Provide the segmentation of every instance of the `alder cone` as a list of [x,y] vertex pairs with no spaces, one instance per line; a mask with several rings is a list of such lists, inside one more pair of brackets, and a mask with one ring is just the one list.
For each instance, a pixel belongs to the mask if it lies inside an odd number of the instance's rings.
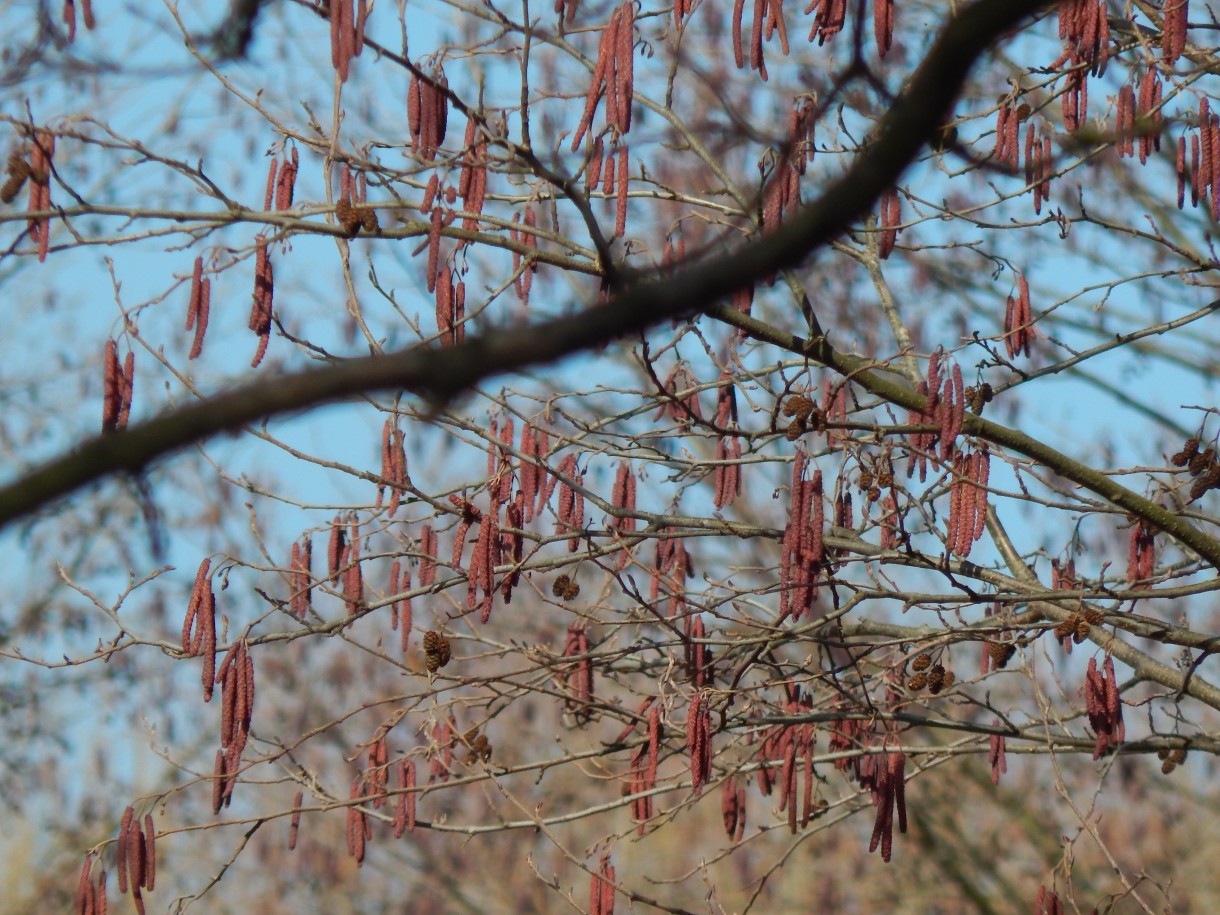
[[448,664],[451,659],[451,649],[449,641],[437,631],[430,630],[425,633],[423,641],[425,656],[425,664],[429,673],[434,673]]
[[348,235],[355,235],[360,229],[362,222],[362,214],[356,211],[350,199],[345,197],[337,201],[335,208],[336,219],[343,230]]
[[567,601],[573,600],[580,594],[580,586],[567,575],[559,575],[552,584],[552,594],[557,597]]

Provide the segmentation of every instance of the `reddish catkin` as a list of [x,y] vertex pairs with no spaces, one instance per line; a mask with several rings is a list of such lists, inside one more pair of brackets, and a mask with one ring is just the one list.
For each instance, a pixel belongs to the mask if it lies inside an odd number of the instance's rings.
[[604,915],[602,903],[602,898],[601,879],[599,874],[594,872],[590,872],[589,911],[589,915]]
[[[45,212],[51,209],[50,185],[52,173],[52,162],[55,146],[55,136],[47,131],[38,130],[34,132],[30,168],[30,195],[28,208],[30,212]],[[43,216],[29,220],[30,238],[38,243],[38,258],[40,262],[45,261],[49,250],[49,216]]]
[[264,211],[270,211],[274,205],[278,164],[278,158],[272,157],[269,161],[268,174],[265,187],[264,206]]
[[1155,550],[1154,531],[1146,526],[1141,520],[1132,525],[1129,537],[1129,550],[1126,580],[1130,583],[1139,583],[1138,587],[1148,587],[1147,580],[1152,577],[1154,570]]
[[[537,250],[539,246],[535,230],[537,226],[537,219],[534,207],[531,203],[526,208],[522,222],[523,229],[520,234],[520,240],[527,248]],[[526,267],[520,276],[518,294],[524,306],[528,306],[533,277],[537,270],[537,259],[527,254]],[[606,174],[613,175],[613,169],[608,169]]]
[[[347,846],[349,855],[355,859],[358,866],[362,867],[365,856],[366,846],[366,814],[353,803],[347,809]],[[362,797],[360,780],[358,776],[352,780],[349,796],[352,801],[356,801]]]
[[487,184],[486,162],[487,158],[487,141],[474,118],[468,118],[464,141],[463,164],[459,182],[458,192],[463,201],[463,208],[469,215],[463,219],[463,228],[477,231],[478,225],[477,215],[482,213]]
[[[823,536],[824,532],[823,477],[820,469],[816,470],[811,481],[797,476],[797,468],[794,464],[793,500],[788,529],[785,533],[785,548],[787,571],[787,577],[791,592],[786,606],[781,592],[781,619],[785,616],[785,609],[796,622],[811,609],[818,590],[817,580],[824,558]],[[781,566],[781,584],[785,576]]]
[[429,77],[422,78],[413,74],[408,90],[408,119],[413,148],[417,156],[428,161],[435,160],[446,135],[448,107],[447,81],[441,68],[437,67]]
[[600,883],[600,898],[598,911],[599,915],[614,915],[616,871],[614,867],[609,862],[609,856],[605,855],[601,861],[599,877]]
[[431,213],[428,237],[428,250],[426,270],[427,288],[430,293],[435,292],[439,273],[441,232],[444,214],[442,208],[434,206]]
[[989,753],[989,762],[993,784],[998,785],[1002,774],[1007,772],[1006,751],[1006,741],[1004,735],[992,734],[990,738]]
[[1033,915],[1063,915],[1063,903],[1055,892],[1040,885],[1036,894],[1033,911]]
[[251,364],[252,368],[257,367],[264,357],[268,347],[273,317],[274,278],[267,240],[263,235],[256,238],[256,254],[255,277],[251,311],[248,326],[260,339]]
[[460,344],[464,341],[465,331],[465,286],[464,282],[459,281],[454,290],[452,311],[453,339],[456,344]]
[[[417,81],[413,78],[410,90],[412,96],[418,94],[417,116],[412,128],[415,152],[420,158],[431,161],[436,157],[436,111],[437,101],[434,88],[428,80]],[[412,97],[409,101],[409,113],[410,115],[410,104]]]
[[1185,197],[1186,177],[1186,136],[1184,134],[1178,138],[1177,153],[1175,162],[1177,181],[1177,205],[1179,210],[1183,209]]
[[205,703],[212,699],[215,670],[215,600],[209,573],[211,560],[205,558],[198,569],[182,628],[182,649],[184,653],[193,656],[204,655],[204,663],[201,675]]
[[894,7],[894,0],[874,0],[873,6],[874,16],[874,34],[879,56],[884,58],[892,46]]
[[741,815],[739,790],[740,786],[735,778],[728,778],[723,781],[721,796],[721,807],[722,819],[726,834],[731,841],[734,837],[737,829],[738,820]]
[[303,803],[303,792],[299,791],[295,795],[293,800],[288,843],[288,850],[293,851],[296,847],[297,843],[302,812],[301,808]]
[[539,490],[542,484],[542,468],[538,465],[541,459],[538,453],[538,441],[536,431],[532,425],[525,423],[521,430],[519,450],[521,457],[518,473],[519,493],[523,500],[523,523],[529,523],[534,515]]
[[962,505],[965,487],[963,464],[965,456],[960,454],[954,457],[952,471],[952,481],[950,485],[950,506],[946,529],[945,542],[947,551],[951,554],[958,554],[960,547],[960,533],[962,526],[962,518],[963,510]]
[[103,405],[102,432],[117,431],[120,406],[121,386],[121,370],[117,356],[117,341],[107,339],[103,356]]
[[989,447],[985,442],[972,457],[971,478],[974,484],[974,526],[971,539],[975,542],[981,539],[985,530],[990,467],[990,456]]
[[1115,743],[1122,743],[1125,739],[1125,726],[1123,720],[1122,708],[1112,656],[1107,654],[1104,667],[1106,677],[1105,684],[1105,696],[1104,707],[1111,726],[1111,741]]
[[574,134],[571,149],[576,152],[590,127],[600,101],[606,97],[606,126],[616,128],[619,135],[625,135],[630,129],[633,88],[634,20],[635,10],[633,0],[628,0],[614,10],[601,38],[598,54],[581,119]]
[[1022,272],[1017,275],[1018,281],[1018,292],[1016,297],[1009,295],[1005,318],[1005,344],[1010,359],[1019,354],[1030,355],[1032,341],[1036,335],[1032,323],[1032,314],[1028,281]]
[[119,392],[118,414],[115,427],[118,430],[125,429],[129,420],[132,403],[134,384],[134,351],[129,351],[125,356],[122,368],[117,377]]
[[131,841],[131,828],[134,816],[134,809],[131,805],[125,809],[122,817],[117,840],[116,859],[119,892],[124,895],[128,889],[128,847]]
[[275,201],[275,210],[286,210],[291,208],[293,202],[296,178],[299,168],[299,154],[297,148],[293,147],[289,158],[287,155],[276,182]]
[[[636,482],[630,463],[622,460],[617,466],[615,480],[612,490],[612,502],[613,506],[626,512],[631,512],[635,511]],[[637,522],[635,518],[628,514],[615,516],[610,519],[608,526],[611,530],[627,533],[636,530]]]
[[1165,0],[1162,33],[1162,57],[1165,65],[1172,67],[1185,50],[1188,21],[1189,0]]
[[625,235],[628,201],[629,175],[629,157],[626,143],[619,145],[617,159],[617,184],[616,213],[614,237],[619,238]]
[[[76,32],[76,17],[75,0],[64,0],[62,12],[62,18],[66,27],[68,44],[74,41]],[[90,862],[86,859],[86,866]]]
[[132,889],[133,895],[145,885],[146,876],[145,872],[146,856],[145,839],[138,819],[133,819],[128,835],[127,850],[127,862],[128,878]]
[[197,257],[194,264],[185,330],[189,331],[194,330],[194,335],[188,359],[195,360],[201,353],[210,315],[210,279],[202,277],[203,267],[202,257]]
[[201,603],[197,614],[202,627],[202,642],[201,649],[204,659],[201,674],[204,702],[210,702],[214,692],[216,664],[216,629],[215,625],[216,605],[214,593],[209,578],[205,584]]
[[[473,609],[478,608],[480,612],[480,622],[486,624],[490,618],[495,590],[494,569],[500,562],[500,541],[497,521],[493,512],[488,512],[483,515],[468,574],[468,608]],[[483,595],[481,601],[477,598],[477,590],[483,590]]]
[[1162,90],[1160,81],[1155,68],[1148,68],[1141,79],[1137,107],[1135,114],[1141,119],[1139,143],[1139,156],[1141,164],[1145,164],[1148,156],[1154,148],[1159,149],[1160,143],[1160,119],[1159,104]]
[[337,582],[346,546],[346,525],[341,515],[336,515],[332,521],[327,553],[328,561],[328,573],[327,580],[333,583]]
[[887,259],[893,251],[899,231],[898,227],[901,222],[901,200],[897,189],[891,189],[884,194],[881,199],[881,213],[879,225],[878,246],[878,256],[882,259]]
[[183,653],[194,656],[199,653],[202,643],[203,628],[198,616],[204,597],[204,589],[209,586],[209,573],[211,562],[210,558],[204,558],[198,569],[182,627],[181,642]]
[[956,449],[956,438],[959,432],[963,416],[964,406],[961,387],[955,382],[960,381],[960,370],[955,364],[956,378],[951,377],[946,380],[933,412],[933,421],[939,427],[935,437],[943,461],[949,461]]
[[644,770],[644,782],[649,789],[656,784],[659,763],[660,743],[662,734],[661,709],[659,705],[652,704],[649,710],[647,738],[648,736],[646,766]]
[[362,607],[364,599],[364,593],[360,552],[360,540],[357,521],[353,519],[351,524],[349,541],[344,555],[343,588],[348,614],[354,614]]
[[797,803],[796,799],[797,781],[796,759],[797,749],[796,744],[789,739],[786,743],[779,782],[781,791],[779,808],[788,812],[789,829],[792,834],[797,833]]
[[889,863],[891,859],[895,810],[897,811],[899,831],[903,833],[907,831],[904,778],[905,754],[898,752],[879,757],[868,757],[876,767],[870,778],[876,815],[873,833],[869,847],[870,854],[880,848],[883,862]]
[[94,897],[91,873],[93,860],[92,855],[87,854],[84,860],[78,883],[77,901],[76,908],[77,915],[92,915],[94,908]]
[[1204,98],[1200,101],[1198,118],[1201,153],[1198,172],[1199,178],[1198,196],[1202,199],[1213,182],[1214,178],[1215,154],[1215,135],[1211,128],[1213,122],[1208,99]]
[[814,13],[814,18],[809,35],[808,41],[817,40],[820,47],[843,30],[846,16],[847,0],[812,0],[805,10],[806,14]]
[[364,23],[367,15],[368,4],[367,0],[360,0],[358,13],[353,11],[353,0],[329,0],[329,18],[331,34],[332,64],[339,76],[340,82],[345,82],[350,72],[350,64],[352,59],[361,53],[363,42]]
[[584,503],[583,496],[576,487],[583,487],[583,476],[580,474],[576,456],[570,453],[562,459],[557,469],[557,478],[560,478],[559,487],[559,501],[557,533],[571,532],[568,543],[570,552],[575,552],[579,546],[580,534],[584,525]]
[[419,567],[419,583],[421,587],[429,587],[435,583],[437,548],[437,539],[433,527],[426,524],[421,531],[418,549],[420,554]]
[[512,569],[503,578],[501,584],[502,599],[506,605],[511,603],[512,589],[518,585],[523,561],[524,538],[520,532],[523,525],[524,500],[519,491],[513,501],[507,506],[505,514],[505,525],[510,529],[501,535],[501,560],[512,563]]
[[1116,141],[1115,145],[1119,158],[1134,156],[1134,138],[1133,133],[1135,114],[1135,100],[1134,91],[1130,85],[1123,85],[1120,90],[1116,104],[1115,129]]
[[145,815],[144,822],[144,886],[150,891],[155,890],[156,857],[155,844],[156,835],[154,821],[151,813]]
[[465,547],[467,535],[471,526],[481,517],[481,512],[466,500],[451,496],[450,500],[461,508],[461,518],[454,534],[451,564],[456,571],[462,571],[462,558]]
[[697,795],[701,792],[702,786],[711,777],[710,717],[703,691],[695,694],[689,705],[686,729],[687,748],[690,756],[690,765],[692,780],[692,791]]
[[[715,455],[714,502],[716,508],[721,509],[733,503],[741,491],[740,470],[741,442],[736,436],[731,437],[721,436],[717,442]],[[735,390],[731,374],[726,371],[721,374],[721,386],[718,390],[717,403],[716,427],[726,430],[736,430],[737,410]]]
[[435,298],[436,304],[435,308],[437,331],[442,346],[454,344],[453,309],[453,292],[452,273],[450,268],[447,264],[440,272],[436,282]]
[[1112,747],[1121,744],[1125,738],[1125,728],[1122,718],[1122,709],[1112,657],[1107,655],[1104,665],[1104,674],[1097,666],[1096,658],[1091,658],[1087,669],[1084,689],[1086,709],[1090,725],[1096,736],[1093,758],[1098,759]]

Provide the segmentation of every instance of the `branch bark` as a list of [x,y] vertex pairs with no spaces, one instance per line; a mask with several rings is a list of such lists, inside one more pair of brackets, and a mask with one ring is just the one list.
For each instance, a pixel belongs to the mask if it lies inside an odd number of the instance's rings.
[[1050,3],[1046,0],[978,0],[949,22],[848,171],[817,200],[801,210],[776,231],[727,253],[715,253],[668,279],[628,279],[608,303],[526,328],[490,330],[460,345],[440,350],[420,347],[389,355],[374,356],[277,378],[265,378],[110,435],[94,438],[67,454],[25,474],[0,491],[0,527],[110,474],[139,471],[156,459],[214,435],[264,419],[379,390],[407,389],[442,404],[489,377],[553,361],[676,317],[705,311],[734,289],[799,263],[863,217],[940,129],[975,62],[992,44]]

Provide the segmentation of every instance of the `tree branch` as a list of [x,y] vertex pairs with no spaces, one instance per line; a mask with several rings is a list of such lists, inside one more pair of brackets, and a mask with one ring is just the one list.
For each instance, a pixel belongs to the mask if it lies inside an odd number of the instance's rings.
[[942,126],[974,63],[993,43],[1049,3],[1045,0],[979,0],[949,22],[846,174],[778,230],[728,253],[715,252],[670,278],[631,281],[608,303],[531,327],[490,330],[465,343],[442,350],[419,347],[387,356],[374,356],[278,378],[266,378],[114,434],[94,438],[68,454],[43,465],[0,490],[0,526],[8,523],[111,473],[139,471],[154,460],[203,439],[263,419],[378,390],[406,388],[442,404],[488,377],[552,361],[677,317],[705,310],[736,288],[796,264],[831,241],[868,212]]

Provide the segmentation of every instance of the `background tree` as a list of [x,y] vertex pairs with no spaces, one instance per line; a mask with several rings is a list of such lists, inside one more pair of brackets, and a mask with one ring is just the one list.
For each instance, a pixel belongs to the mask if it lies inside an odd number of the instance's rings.
[[0,437],[13,468],[0,500],[11,564],[3,679],[10,801],[37,840],[9,895],[98,911],[102,894],[165,910],[484,910],[834,911],[1187,910],[1217,896],[1208,837],[1220,696],[1212,666],[1218,428],[1210,405],[1213,224],[1220,216],[1220,119],[1212,113],[1215,26],[1185,3],[1030,2],[741,4],[384,4],[291,2],[124,12],[80,3],[10,7],[6,275],[12,307]]

